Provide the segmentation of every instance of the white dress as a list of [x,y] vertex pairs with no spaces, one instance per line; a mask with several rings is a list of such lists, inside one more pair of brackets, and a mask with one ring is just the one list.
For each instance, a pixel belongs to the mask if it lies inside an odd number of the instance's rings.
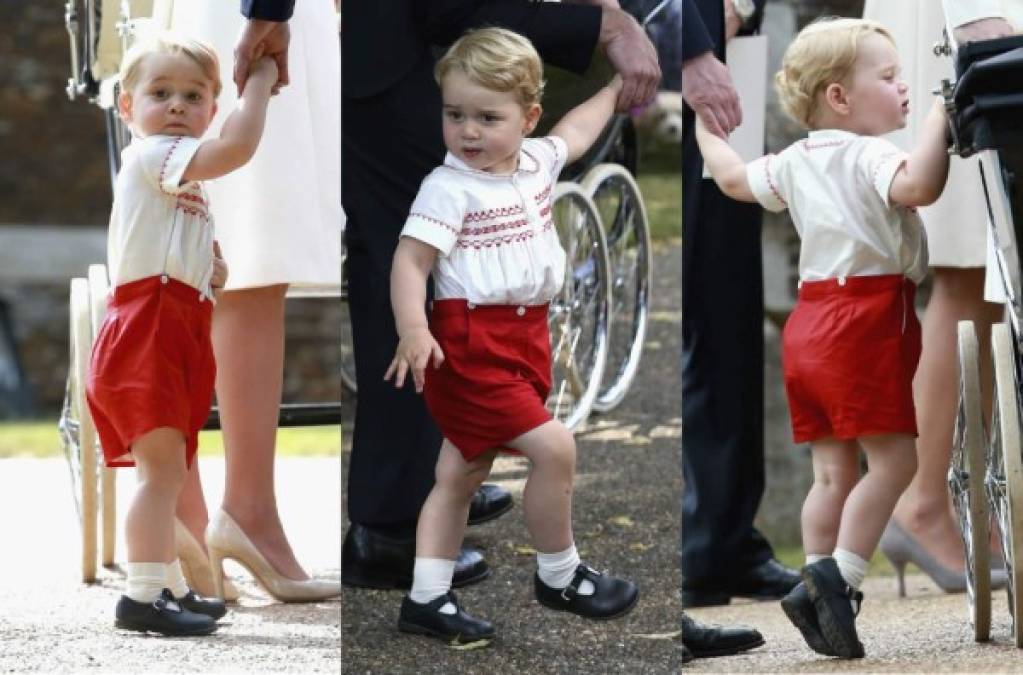
[[[902,77],[909,86],[910,114],[906,128],[887,135],[897,145],[907,151],[912,149],[916,132],[933,104],[933,90],[939,87],[942,79],[954,79],[952,60],[946,56],[936,57],[933,52],[933,45],[941,40],[945,21],[940,2],[933,0],[866,0],[863,17],[881,22],[891,32],[897,44],[902,66]],[[976,156],[965,160],[953,156],[945,189],[937,203],[919,210],[927,232],[931,267],[984,267],[987,253],[987,210]]]
[[[217,237],[229,269],[228,290],[280,284],[336,290],[340,283],[342,219],[340,196],[340,59],[337,14],[332,0],[304,0],[297,2],[290,24],[289,70],[290,84],[270,101],[263,137],[254,158],[245,166],[220,179],[205,182],[217,225]],[[221,60],[223,90],[218,100],[219,110],[206,136],[216,136],[237,99],[232,76],[234,43],[245,21],[236,2],[225,0],[175,0],[170,25],[175,30],[207,41],[215,47]]]

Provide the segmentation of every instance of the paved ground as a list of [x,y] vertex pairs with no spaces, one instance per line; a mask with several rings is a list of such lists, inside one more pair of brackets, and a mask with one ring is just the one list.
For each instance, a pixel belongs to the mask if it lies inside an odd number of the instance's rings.
[[[657,255],[655,304],[650,336],[638,381],[626,402],[612,414],[592,420],[591,428],[579,438],[578,478],[574,505],[577,543],[585,559],[595,566],[634,578],[642,588],[638,607],[622,620],[599,624],[543,609],[531,597],[534,561],[519,506],[498,521],[470,530],[469,543],[484,549],[495,574],[488,580],[458,594],[468,609],[495,622],[500,637],[489,649],[458,653],[426,638],[406,636],[395,629],[402,593],[345,589],[342,636],[345,673],[672,673],[681,669],[677,643],[670,639],[679,618],[677,542],[678,538],[680,479],[678,358],[679,348],[679,248],[673,245]],[[768,640],[766,646],[742,656],[698,661],[685,666],[685,670],[723,672],[818,671],[1023,671],[1023,654],[1011,646],[1004,593],[996,597],[994,643],[982,645],[973,644],[966,619],[966,596],[941,594],[924,576],[910,578],[910,598],[898,599],[893,578],[869,578],[860,626],[869,659],[852,662],[821,658],[807,648],[775,603],[747,603],[692,612],[700,619],[720,623],[745,623],[759,628]],[[527,470],[522,460],[508,459],[499,462],[492,478],[520,496]]]
[[[0,563],[0,672],[169,672],[339,672],[342,664],[340,646],[341,603],[336,600],[317,604],[287,605],[272,602],[240,567],[228,562],[228,568],[245,594],[212,637],[195,639],[166,639],[119,631],[113,628],[113,608],[125,585],[121,571],[101,569],[99,583],[87,586],[79,582],[79,530],[71,497],[69,474],[65,460],[10,460],[0,461],[0,511],[3,525]],[[281,459],[278,470],[278,500],[285,525],[298,557],[313,574],[339,578],[340,497],[338,459]],[[211,505],[218,502],[223,480],[221,460],[203,460],[202,469]],[[131,471],[120,471],[118,493],[125,501],[131,493],[134,479]],[[123,541],[118,548],[118,559],[123,561]]]

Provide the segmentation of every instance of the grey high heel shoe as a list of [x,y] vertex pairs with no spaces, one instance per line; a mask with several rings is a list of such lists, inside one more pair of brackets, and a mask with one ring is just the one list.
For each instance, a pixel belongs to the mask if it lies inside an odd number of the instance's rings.
[[[908,563],[912,563],[931,578],[934,583],[945,593],[957,593],[966,591],[966,574],[946,567],[931,555],[893,519],[890,519],[882,536],[879,547],[896,571],[899,597],[905,597],[905,568]],[[991,589],[1003,588],[1007,583],[1007,576],[1004,569],[991,568]]]

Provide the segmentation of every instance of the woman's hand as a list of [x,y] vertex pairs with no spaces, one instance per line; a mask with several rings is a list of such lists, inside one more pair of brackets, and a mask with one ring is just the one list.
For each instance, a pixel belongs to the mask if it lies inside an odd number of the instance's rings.
[[400,337],[396,353],[384,376],[385,381],[394,376],[395,387],[400,389],[403,385],[407,374],[411,369],[413,379],[417,393],[422,393],[424,385],[426,365],[432,360],[433,368],[439,368],[445,358],[443,352],[427,327],[413,328]]

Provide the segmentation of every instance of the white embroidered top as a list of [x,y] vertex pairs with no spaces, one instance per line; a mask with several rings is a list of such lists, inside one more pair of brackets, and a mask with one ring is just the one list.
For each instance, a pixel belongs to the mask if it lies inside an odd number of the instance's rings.
[[212,298],[210,280],[213,270],[214,227],[205,192],[199,182],[181,183],[182,175],[201,143],[197,138],[156,135],[133,140],[122,153],[122,165],[117,177],[108,234],[108,267],[112,287],[147,277],[165,275],[196,288],[205,298]]
[[747,176],[751,191],[764,208],[776,212],[788,209],[801,240],[799,275],[801,280],[816,280],[857,276],[903,274],[916,283],[923,279],[927,270],[927,252],[925,234],[921,221],[915,210],[892,204],[889,200],[889,189],[897,171],[907,159],[907,154],[885,139],[832,129],[811,131],[808,138],[794,143],[777,155],[767,155],[747,164]]
[[424,179],[402,231],[402,236],[409,236],[435,247],[440,252],[433,271],[436,299],[463,298],[474,304],[538,305],[548,302],[562,288],[565,272],[565,256],[552,221],[553,187],[566,160],[567,148],[561,137],[524,139],[520,152],[518,169],[509,176],[476,171],[448,152],[443,165],[435,169]]

